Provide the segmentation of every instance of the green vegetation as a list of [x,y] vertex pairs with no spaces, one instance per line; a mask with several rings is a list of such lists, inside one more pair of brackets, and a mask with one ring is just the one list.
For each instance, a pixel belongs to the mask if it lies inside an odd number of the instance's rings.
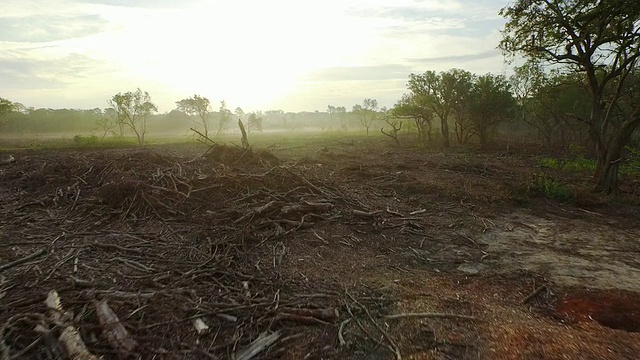
[[[589,0],[555,1],[539,0],[519,0],[501,10],[500,14],[507,19],[500,47],[508,56],[523,56],[529,60],[528,70],[521,73],[539,74],[543,65],[552,65],[556,71],[548,82],[549,74],[522,77],[529,85],[522,87],[535,89],[549,86],[556,89],[568,86],[570,90],[580,86],[588,91],[564,91],[557,93],[560,100],[546,101],[555,107],[566,108],[567,104],[579,107],[568,112],[569,116],[558,116],[549,123],[580,122],[586,127],[586,133],[595,150],[596,162],[595,176],[597,188],[605,194],[618,193],[618,174],[623,148],[630,143],[634,133],[640,126],[640,105],[637,101],[640,78],[638,63],[640,56],[640,2],[628,0],[595,1]],[[528,103],[528,97],[522,97],[523,103]],[[571,94],[570,99],[561,99]]]
[[531,181],[527,184],[527,193],[534,195],[540,195],[561,201],[568,201],[574,199],[575,195],[568,187],[552,177],[544,173],[540,173],[536,174],[533,174]]

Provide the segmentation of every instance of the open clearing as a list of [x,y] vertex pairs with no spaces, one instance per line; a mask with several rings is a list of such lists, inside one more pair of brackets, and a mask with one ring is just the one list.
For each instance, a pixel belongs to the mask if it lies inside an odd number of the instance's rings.
[[[526,195],[528,180],[537,167],[535,156],[526,151],[507,154],[454,151],[439,152],[393,147],[367,141],[349,142],[322,140],[300,145],[274,144],[267,151],[218,146],[201,156],[207,148],[187,144],[134,149],[94,149],[24,150],[13,153],[17,161],[0,167],[0,314],[2,359],[54,359],[64,352],[57,340],[65,329],[77,329],[89,352],[107,358],[176,359],[583,359],[636,359],[640,349],[640,211],[637,206],[602,200],[595,196],[568,203]],[[52,289],[59,295],[63,314],[47,308],[45,300]],[[269,343],[250,354],[250,344],[259,338]],[[105,320],[105,303],[120,320]],[[119,333],[114,321],[125,326]],[[637,179],[625,186],[638,186]]]

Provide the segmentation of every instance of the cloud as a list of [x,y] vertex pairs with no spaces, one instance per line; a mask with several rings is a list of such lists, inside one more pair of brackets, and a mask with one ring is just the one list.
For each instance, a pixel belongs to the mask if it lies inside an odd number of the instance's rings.
[[490,50],[474,53],[459,55],[454,55],[431,57],[421,58],[407,59],[407,61],[414,63],[426,64],[435,63],[441,63],[445,62],[449,63],[453,62],[458,63],[465,62],[469,62],[497,57],[501,56],[500,50],[494,49]]
[[186,4],[195,2],[199,1],[189,0],[178,1],[172,0],[104,0],[74,0],[75,2],[89,4],[93,4],[113,6],[119,7],[142,8],[151,8],[155,9],[170,8],[184,8]]
[[25,51],[15,51],[7,52],[4,56],[0,56],[0,77],[3,81],[0,85],[0,91],[7,93],[19,90],[36,89],[59,89],[67,87],[68,84],[78,79],[83,79],[95,74],[95,69],[101,66],[101,62],[79,54],[71,54],[53,59],[43,59],[33,58],[38,49]]
[[46,42],[69,39],[87,36],[101,32],[105,27],[107,22],[98,15],[94,15],[72,16],[68,17],[45,15],[31,15],[33,16],[15,17],[0,17],[0,41],[17,42]]
[[313,72],[307,76],[306,80],[313,81],[360,81],[383,80],[406,79],[412,70],[410,67],[398,64],[388,64],[384,65],[364,66],[333,67],[323,68]]

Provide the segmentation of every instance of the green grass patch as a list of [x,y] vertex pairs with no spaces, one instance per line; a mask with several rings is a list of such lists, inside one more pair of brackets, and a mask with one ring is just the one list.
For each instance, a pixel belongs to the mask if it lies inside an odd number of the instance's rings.
[[533,174],[533,175],[530,181],[527,185],[527,192],[531,195],[542,196],[562,201],[568,201],[575,198],[575,193],[567,186],[556,179],[544,173]]

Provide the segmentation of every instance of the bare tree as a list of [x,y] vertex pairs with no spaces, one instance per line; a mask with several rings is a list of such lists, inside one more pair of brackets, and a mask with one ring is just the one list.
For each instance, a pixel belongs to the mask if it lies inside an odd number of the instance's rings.
[[354,105],[352,111],[362,126],[366,128],[367,135],[369,135],[369,130],[373,123],[377,117],[378,103],[376,99],[365,98],[362,105]]
[[118,122],[125,125],[136,135],[139,144],[143,146],[145,139],[145,135],[147,131],[147,121],[150,116],[157,111],[157,106],[151,102],[151,98],[148,92],[143,92],[138,88],[135,92],[119,93],[113,96],[109,103],[116,111]]

